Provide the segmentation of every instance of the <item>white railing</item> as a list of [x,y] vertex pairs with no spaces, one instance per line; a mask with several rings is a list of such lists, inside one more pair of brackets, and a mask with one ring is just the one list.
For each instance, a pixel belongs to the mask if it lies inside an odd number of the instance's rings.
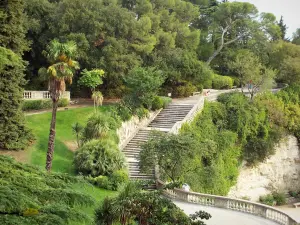
[[175,134],[177,134],[179,131],[181,127],[184,123],[189,123],[193,120],[197,113],[203,109],[204,105],[204,96],[201,96],[197,103],[194,106],[190,111],[185,117],[182,121],[180,121],[176,122],[172,128],[169,132]]
[[[167,189],[163,190],[163,194],[167,197],[183,201],[197,204],[207,206],[215,207],[247,213],[257,216],[262,217],[269,220],[277,222],[278,224],[287,225],[300,225],[298,222],[285,213],[272,207],[265,205],[244,200],[239,199],[235,199],[221,196],[212,195],[193,192],[188,192],[181,189],[173,188],[175,189]],[[157,188],[162,188],[166,185],[161,181],[157,180]]]
[[[36,100],[49,99],[51,98],[50,95],[49,91],[24,91],[23,94],[23,99],[26,100]],[[70,92],[68,91],[64,91],[61,97],[61,98],[65,98],[69,100],[70,100]]]

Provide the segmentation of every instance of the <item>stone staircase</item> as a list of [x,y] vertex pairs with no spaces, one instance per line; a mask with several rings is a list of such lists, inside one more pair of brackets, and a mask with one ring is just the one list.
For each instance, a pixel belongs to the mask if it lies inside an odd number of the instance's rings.
[[141,173],[139,167],[139,154],[141,150],[141,145],[149,140],[149,137],[152,130],[160,130],[165,132],[169,132],[176,122],[182,121],[194,106],[193,104],[180,104],[170,104],[167,108],[163,109],[147,127],[140,129],[137,133],[129,142],[124,148],[123,151],[127,159],[129,170],[129,174],[131,179],[151,180],[155,179],[155,172],[154,167],[152,173],[146,174]]

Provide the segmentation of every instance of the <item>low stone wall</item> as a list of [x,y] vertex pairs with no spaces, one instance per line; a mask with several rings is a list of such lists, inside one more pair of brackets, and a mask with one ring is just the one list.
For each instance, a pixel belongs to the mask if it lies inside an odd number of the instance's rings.
[[[171,189],[163,190],[163,193],[166,197],[187,202],[193,203],[201,205],[220,208],[242,212],[265,218],[266,219],[277,222],[278,224],[287,225],[300,225],[300,224],[288,215],[281,211],[269,206],[252,202],[239,199],[235,199],[226,197],[204,194],[193,192],[188,192],[180,189],[174,188],[176,189]],[[158,179],[157,184],[158,188],[162,188],[164,185],[164,183]]]
[[127,144],[136,134],[140,128],[145,127],[147,127],[150,122],[158,115],[161,110],[156,110],[158,111],[150,112],[148,117],[144,118],[141,121],[137,116],[133,116],[129,121],[123,122],[121,128],[118,129],[117,132],[118,135],[120,140],[119,144],[119,148],[122,150]]
[[[49,91],[24,91],[23,94],[23,99],[26,100],[37,100],[50,99],[51,97]],[[70,100],[70,92],[68,91],[64,91],[61,97],[61,98],[65,98],[69,100]]]

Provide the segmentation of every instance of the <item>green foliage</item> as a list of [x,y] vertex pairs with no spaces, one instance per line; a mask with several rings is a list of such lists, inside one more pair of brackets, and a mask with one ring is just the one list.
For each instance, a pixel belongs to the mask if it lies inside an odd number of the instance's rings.
[[116,130],[121,126],[121,122],[119,118],[117,117],[112,117],[114,116],[109,113],[97,112],[90,117],[89,117],[86,125],[83,131],[82,136],[82,141],[83,143],[94,139],[99,139],[109,138],[116,141],[118,144],[118,138],[116,134]]
[[261,196],[260,195],[259,201],[264,204],[268,205],[273,206],[276,204],[274,198],[272,194],[267,194],[269,195]]
[[160,174],[162,179],[170,180],[173,182],[181,180],[185,173],[193,168],[197,168],[198,161],[196,155],[196,144],[194,140],[188,136],[178,136],[170,134],[166,134],[162,133],[153,133],[153,134],[149,141],[142,146],[142,150],[140,154],[140,165],[142,172],[147,172],[152,171],[156,164],[160,166]]
[[120,118],[123,121],[127,121],[131,119],[132,117],[132,113],[130,109],[123,103],[121,103],[117,105],[115,109],[117,114]]
[[91,222],[91,218],[76,208],[78,206],[89,206],[94,204],[93,199],[89,196],[77,191],[72,190],[71,186],[77,183],[85,184],[81,179],[62,174],[42,172],[36,167],[18,163],[8,157],[0,156],[0,172],[2,175],[0,181],[0,200],[1,204],[0,209],[0,224],[45,224],[45,220],[49,224],[69,224],[75,221],[79,221],[83,223],[87,223]]
[[231,77],[226,76],[222,76],[215,74],[212,81],[212,87],[215,89],[231,89],[233,86],[233,82],[234,82]]
[[122,187],[126,182],[127,184],[129,180],[128,171],[124,169],[122,169],[120,170],[114,171],[111,175],[107,176],[99,176],[94,178],[90,178],[90,181],[97,186],[108,190],[117,190]]
[[152,102],[152,110],[157,110],[163,108],[164,104],[164,103],[162,98],[158,96],[155,96]]
[[82,71],[82,75],[80,78],[78,82],[78,84],[91,88],[93,90],[98,86],[101,84],[103,84],[103,81],[101,77],[104,75],[104,71],[99,69],[94,69],[90,71],[89,71],[85,69]]
[[164,78],[161,71],[156,70],[153,68],[143,68],[139,67],[132,70],[126,78],[125,83],[129,90],[128,100],[126,103],[133,108],[138,108],[142,106],[150,110],[152,104],[153,98],[157,95],[158,91],[164,80]]
[[129,223],[133,224],[162,225],[181,224],[190,225],[204,225],[203,219],[207,220],[212,217],[207,213],[203,211],[197,212],[189,217],[170,200],[161,197],[159,192],[154,191],[150,192],[143,192],[138,188],[136,184],[129,183],[120,193],[116,198],[106,198],[96,211],[96,225],[107,225],[117,223],[124,225]]
[[[24,12],[24,1],[20,0],[10,2],[12,1],[2,1],[0,4],[0,46],[11,50],[19,56],[22,56],[24,52],[29,49],[29,41],[25,37],[27,31],[26,20],[26,16]],[[21,60],[16,60],[19,61]]]
[[118,148],[117,144],[109,139],[105,139],[101,140],[93,140],[85,144],[75,152],[74,164],[77,172],[81,173],[85,175],[91,175],[92,177],[96,177],[102,175],[106,176],[111,174],[115,171],[120,169],[125,168],[125,158]]
[[[52,101],[50,100],[27,100],[23,102],[22,109],[24,111],[38,110],[45,109],[51,109],[52,107]],[[58,103],[58,107],[65,107],[69,105],[69,100],[65,98],[61,98],[63,99],[59,99]]]
[[286,204],[286,198],[284,193],[274,192],[271,194],[269,194],[264,196],[260,196],[259,201],[263,203],[264,204],[268,205],[273,206],[277,205],[278,206]]
[[175,87],[174,90],[173,96],[176,97],[188,97],[193,95],[194,94],[192,93],[197,91],[197,87],[191,83],[189,82],[185,82],[183,83],[179,86]]
[[163,102],[163,108],[166,108],[172,101],[172,99],[168,97],[160,97]]
[[33,139],[31,132],[25,127],[25,123],[21,108],[22,106],[22,101],[23,89],[22,87],[25,83],[23,72],[25,68],[21,57],[17,55],[10,50],[2,47],[0,47],[0,115],[0,149],[19,150],[23,149],[29,145],[29,141]]

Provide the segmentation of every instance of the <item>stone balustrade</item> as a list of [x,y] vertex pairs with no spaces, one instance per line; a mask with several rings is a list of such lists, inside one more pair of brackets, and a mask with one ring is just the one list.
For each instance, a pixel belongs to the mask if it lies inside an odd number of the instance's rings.
[[[49,91],[24,91],[23,94],[23,99],[26,100],[37,100],[50,99],[51,97]],[[69,100],[70,100],[70,92],[68,91],[64,91],[61,97],[61,98],[65,98]]]
[[[215,207],[247,213],[257,216],[262,217],[269,220],[277,222],[278,224],[287,225],[300,225],[300,224],[288,215],[281,211],[269,206],[265,205],[244,200],[212,195],[193,192],[188,192],[181,189],[174,188],[176,189],[169,189],[163,190],[163,194],[167,197],[174,199],[183,201],[202,205],[206,206]],[[157,187],[161,188],[166,185],[161,181],[157,179]]]
[[194,118],[197,114],[197,113],[203,109],[204,105],[204,100],[205,100],[204,96],[201,96],[198,101],[186,116],[183,120],[176,123],[175,124],[170,131],[170,133],[177,134],[184,123],[190,123]]

